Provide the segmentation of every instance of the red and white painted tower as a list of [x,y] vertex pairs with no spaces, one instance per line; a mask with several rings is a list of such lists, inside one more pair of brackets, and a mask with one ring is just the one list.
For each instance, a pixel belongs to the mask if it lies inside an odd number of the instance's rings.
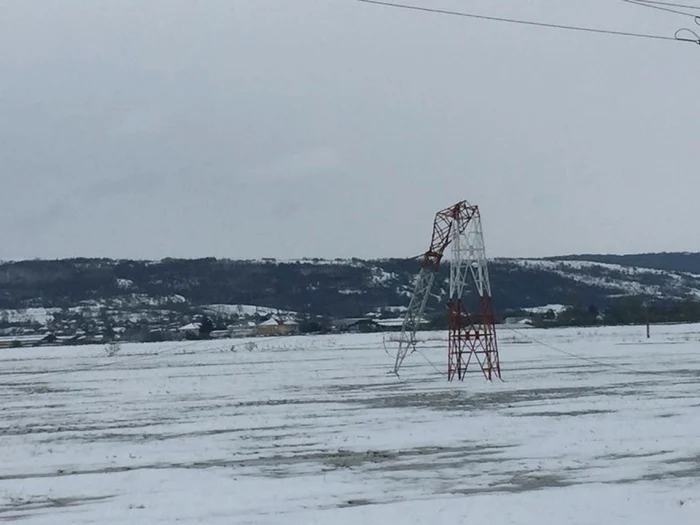
[[[493,303],[479,209],[466,201],[462,201],[437,213],[435,217],[430,248],[423,256],[420,271],[402,328],[394,371],[397,375],[404,358],[416,349],[416,332],[422,319],[435,276],[439,269],[446,247],[452,245],[448,305],[448,380],[452,381],[456,377],[463,380],[470,365],[474,363],[479,365],[486,379],[491,380],[494,376],[501,377],[496,334]],[[465,297],[469,291],[475,293],[478,303],[474,310],[469,311]]]
[[[500,378],[500,372],[492,295],[479,210],[477,206],[470,206],[464,201],[454,206],[453,221],[454,236],[451,249],[450,294],[448,302],[448,379],[463,379],[473,359],[478,363],[488,381],[495,375]],[[476,292],[478,305],[475,311],[469,312],[465,307],[464,295],[469,286]]]

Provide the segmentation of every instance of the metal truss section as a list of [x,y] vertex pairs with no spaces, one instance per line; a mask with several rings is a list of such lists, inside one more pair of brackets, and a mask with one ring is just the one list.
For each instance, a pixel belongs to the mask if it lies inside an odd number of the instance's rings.
[[[471,363],[478,364],[487,380],[501,376],[496,334],[493,303],[480,215],[478,208],[474,206],[470,210],[466,226],[460,213],[455,215],[455,230],[459,232],[452,241],[450,283],[450,295],[448,303],[448,380],[452,381],[456,377],[462,381]],[[465,306],[464,297],[468,290],[477,294],[478,302],[475,312],[468,312]]]
[[405,358],[415,350],[416,342],[416,333],[422,320],[426,305],[429,298],[435,276],[435,272],[429,268],[423,267],[418,275],[411,300],[402,325],[402,329],[399,341],[399,348],[396,355],[394,373],[398,375],[398,372]]
[[463,226],[460,218],[454,219],[461,233],[454,238],[451,247],[450,299],[461,298],[470,281],[475,284],[476,291],[480,297],[491,296],[491,289],[487,266],[487,262],[480,216],[478,208],[475,208],[469,219],[467,224]]
[[449,329],[448,336],[448,380],[452,381],[455,377],[460,380],[464,379],[471,363],[479,366],[485,378],[490,381],[495,377],[501,378],[501,374],[496,335],[492,301],[488,298],[480,298],[479,302],[480,312],[470,314],[466,310],[461,300],[448,302]]

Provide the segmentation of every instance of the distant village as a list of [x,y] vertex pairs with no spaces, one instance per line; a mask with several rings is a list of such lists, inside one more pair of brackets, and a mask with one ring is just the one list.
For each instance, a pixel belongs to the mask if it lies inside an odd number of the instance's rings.
[[144,312],[124,312],[106,311],[102,308],[45,309],[41,308],[7,311],[0,311],[0,348],[93,344],[103,344],[111,342],[156,342],[186,340],[224,339],[259,337],[275,337],[305,334],[332,333],[359,333],[400,330],[403,322],[401,306],[387,311],[371,312],[362,317],[332,319],[289,312],[284,312],[269,308],[240,305],[213,305],[217,307],[204,308],[202,313],[180,313],[167,310],[151,310]]

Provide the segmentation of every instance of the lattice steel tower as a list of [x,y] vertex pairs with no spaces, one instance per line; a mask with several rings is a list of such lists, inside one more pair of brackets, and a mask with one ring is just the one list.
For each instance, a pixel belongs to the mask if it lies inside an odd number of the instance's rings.
[[[472,361],[478,363],[486,379],[491,380],[494,376],[501,377],[495,326],[494,311],[479,209],[466,201],[462,201],[437,213],[435,217],[430,248],[422,257],[421,267],[403,324],[394,369],[397,374],[405,358],[416,349],[416,334],[423,316],[434,280],[447,247],[452,245],[451,256],[448,311],[448,381],[452,381],[456,377],[462,381]],[[468,312],[463,299],[468,290],[477,293],[478,303],[477,312]]]

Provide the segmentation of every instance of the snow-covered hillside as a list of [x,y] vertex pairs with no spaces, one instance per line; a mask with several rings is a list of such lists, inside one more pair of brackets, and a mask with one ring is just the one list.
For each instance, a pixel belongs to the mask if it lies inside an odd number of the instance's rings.
[[[213,259],[192,260],[122,261],[101,259],[74,261],[29,261],[0,264],[0,331],[21,325],[44,326],[63,320],[99,320],[103,325],[124,326],[130,324],[139,332],[167,327],[172,330],[182,321],[189,322],[198,314],[230,319],[251,316],[283,315],[321,315],[327,318],[352,318],[378,312],[399,314],[408,305],[420,264],[418,260],[385,259],[364,261],[359,259],[338,260],[306,259],[295,261],[233,261]],[[700,299],[700,275],[674,270],[663,270],[584,260],[494,259],[489,268],[496,311],[539,308],[543,305],[575,305],[603,310],[621,296],[637,296],[658,301],[676,301],[688,298]],[[442,315],[448,292],[449,264],[447,259],[441,267],[428,303],[428,315]],[[689,265],[688,255],[684,255],[684,264]],[[647,255],[643,261],[654,261]]]
[[688,296],[700,297],[700,275],[688,273],[586,261],[541,260],[537,259],[514,259],[511,263],[527,269],[534,269],[549,272],[574,282],[607,291],[608,296],[633,295],[642,295],[654,297],[682,298]]

